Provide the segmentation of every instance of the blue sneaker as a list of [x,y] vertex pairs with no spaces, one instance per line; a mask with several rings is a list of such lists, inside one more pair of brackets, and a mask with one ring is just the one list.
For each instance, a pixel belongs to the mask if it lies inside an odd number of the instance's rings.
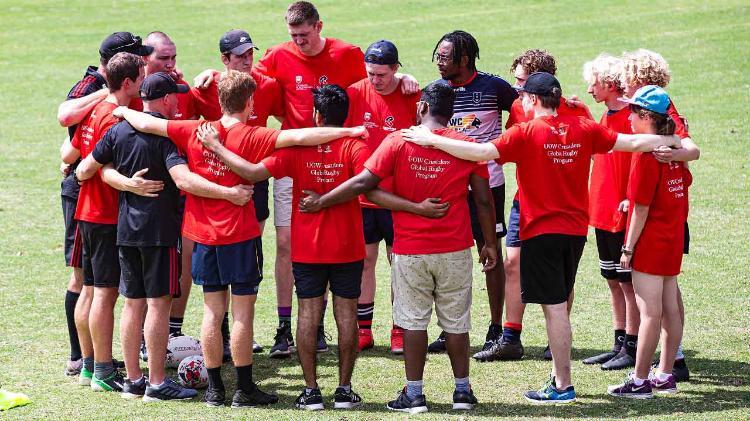
[[178,384],[169,378],[166,378],[158,388],[148,383],[145,390],[143,398],[143,402],[153,402],[171,400],[185,400],[194,398],[197,394],[196,390],[184,387]]
[[555,385],[555,379],[551,375],[549,381],[538,391],[527,391],[523,396],[530,402],[536,404],[563,404],[575,402],[575,393],[574,388],[572,385],[563,390],[558,390]]

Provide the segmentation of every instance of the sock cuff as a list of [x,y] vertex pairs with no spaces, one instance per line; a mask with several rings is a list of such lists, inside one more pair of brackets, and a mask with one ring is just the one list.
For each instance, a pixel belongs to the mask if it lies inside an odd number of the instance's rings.
[[522,331],[522,325],[523,324],[519,323],[508,322],[507,321],[503,323],[503,327],[506,328],[512,329],[518,331]]
[[78,298],[80,295],[81,294],[73,291],[67,290],[66,291],[66,296],[75,297],[73,298]]

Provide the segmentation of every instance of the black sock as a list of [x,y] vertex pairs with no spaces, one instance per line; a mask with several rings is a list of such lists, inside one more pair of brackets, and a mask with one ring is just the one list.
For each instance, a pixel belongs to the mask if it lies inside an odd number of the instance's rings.
[[637,357],[636,356],[637,345],[638,337],[637,335],[629,335],[625,334],[625,341],[624,346],[625,352],[633,358]]
[[107,362],[94,362],[94,373],[95,377],[101,380],[105,379],[111,375],[115,369],[111,360]]
[[229,327],[229,314],[227,311],[224,316],[224,318],[222,322],[221,329],[222,336],[224,341],[228,341],[229,339],[230,334]]
[[619,329],[614,331],[614,342],[613,349],[611,349],[615,352],[620,352],[625,343],[625,337],[626,335],[625,330],[621,330]]
[[207,368],[209,380],[209,388],[216,390],[224,390],[224,386],[221,375],[221,367],[217,367],[215,368]]
[[183,323],[183,318],[174,317],[170,317],[169,320],[169,334],[179,334],[183,333],[181,331]]
[[253,390],[252,373],[252,364],[245,366],[236,366],[237,380],[237,388],[246,392],[250,392]]
[[93,373],[94,369],[94,360],[93,356],[88,358],[83,358],[83,365],[86,370],[92,373]]
[[521,333],[521,331],[508,327],[503,327],[503,330],[502,335],[508,342],[515,343],[520,341]]
[[67,290],[65,298],[65,308],[70,347],[70,360],[73,361],[80,359],[82,356],[77,330],[75,323],[75,318],[74,314],[77,301],[81,293],[77,293]]

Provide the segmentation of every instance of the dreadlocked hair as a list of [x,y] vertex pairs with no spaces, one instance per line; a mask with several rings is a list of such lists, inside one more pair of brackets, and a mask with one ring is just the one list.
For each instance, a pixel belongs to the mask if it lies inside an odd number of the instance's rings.
[[444,41],[450,42],[453,46],[452,51],[452,61],[457,64],[460,64],[463,56],[468,57],[467,67],[472,70],[476,70],[476,60],[479,59],[479,49],[477,41],[470,33],[460,30],[456,30],[446,34],[437,42],[433,51],[433,62],[435,59],[435,55],[440,44]]

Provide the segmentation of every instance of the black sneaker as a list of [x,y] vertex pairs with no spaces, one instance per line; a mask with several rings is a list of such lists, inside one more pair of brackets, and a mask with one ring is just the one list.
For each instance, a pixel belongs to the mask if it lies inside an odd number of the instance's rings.
[[583,364],[592,365],[597,364],[601,364],[605,363],[613,358],[618,355],[619,351],[613,351],[606,352],[601,354],[590,357],[583,360]]
[[453,398],[453,410],[470,410],[474,409],[478,402],[471,389],[467,392],[460,392],[454,389]]
[[546,360],[551,361],[553,358],[549,345],[547,345],[543,352],[543,359]]
[[220,407],[224,406],[225,402],[225,389],[213,389],[209,387],[206,391],[203,397],[203,402],[205,402],[207,406],[212,407]]
[[143,398],[143,402],[153,402],[171,400],[186,400],[191,399],[198,395],[195,389],[186,388],[180,385],[169,378],[165,378],[162,384],[158,387],[153,386],[148,382]]
[[278,401],[278,396],[264,392],[257,387],[257,385],[253,385],[253,390],[249,392],[242,390],[237,390],[233,397],[231,407],[234,408],[243,408],[261,406],[265,406],[277,403]]
[[363,404],[361,397],[350,388],[348,392],[342,387],[338,387],[334,394],[334,409],[349,409],[358,407]]
[[116,360],[118,359],[113,358],[112,361],[113,367],[116,369],[125,369],[125,365],[124,361]]
[[282,323],[277,329],[274,339],[274,344],[270,350],[270,358],[286,358],[290,356],[294,350],[294,342],[291,330],[291,323]]
[[507,361],[514,360],[519,360],[523,358],[524,354],[524,349],[522,344],[520,340],[515,341],[511,341],[504,337],[500,341],[499,348],[497,354],[499,360]]
[[601,365],[601,370],[619,370],[636,366],[635,365],[635,358],[626,353],[624,349],[611,359]]
[[683,382],[688,381],[690,377],[690,373],[687,365],[684,358],[675,360],[672,373],[675,380],[675,382]]
[[331,340],[331,337],[327,335],[324,329],[324,325],[320,325],[318,329],[317,336],[317,352],[322,353],[327,352],[329,349],[327,342],[327,340]]
[[437,339],[428,345],[428,349],[427,349],[429,353],[441,353],[446,351],[445,336],[445,332],[441,332],[441,333]]
[[147,381],[145,376],[141,376],[141,378],[135,381],[132,381],[128,379],[125,379],[123,385],[121,395],[124,399],[139,399],[143,397],[145,393],[146,385]]
[[264,350],[263,346],[258,343],[254,340],[253,339],[252,348],[252,352],[255,353],[262,353]]
[[295,407],[300,409],[311,410],[320,410],[324,409],[323,399],[320,390],[317,388],[311,390],[309,394],[304,390],[298,397],[295,402]]
[[391,401],[386,405],[387,409],[395,411],[404,412],[411,414],[423,413],[428,411],[426,400],[424,395],[419,395],[412,400],[406,395],[406,387],[399,394],[397,398]]

